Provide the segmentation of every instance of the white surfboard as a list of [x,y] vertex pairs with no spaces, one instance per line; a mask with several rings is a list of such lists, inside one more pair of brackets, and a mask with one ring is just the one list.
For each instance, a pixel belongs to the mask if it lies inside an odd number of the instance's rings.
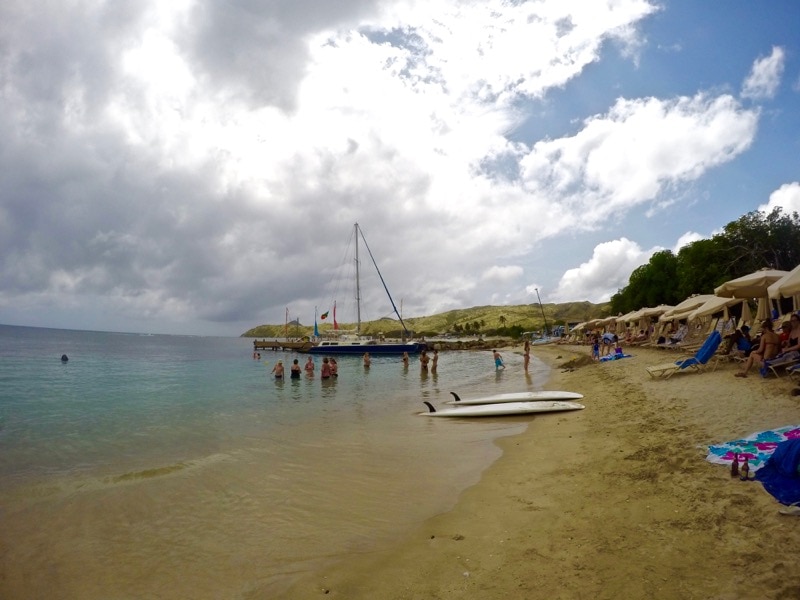
[[424,402],[428,408],[430,412],[418,414],[433,417],[481,417],[511,415],[519,415],[537,413],[580,410],[586,407],[576,402],[566,401],[535,401],[533,402],[509,402],[493,404],[470,405],[456,408],[449,408],[437,410],[428,402]]
[[573,392],[552,390],[544,390],[539,391],[498,394],[475,398],[461,399],[456,392],[449,392],[455,399],[446,402],[446,404],[464,406],[473,405],[514,402],[546,401],[557,400],[578,400],[583,398],[582,394]]

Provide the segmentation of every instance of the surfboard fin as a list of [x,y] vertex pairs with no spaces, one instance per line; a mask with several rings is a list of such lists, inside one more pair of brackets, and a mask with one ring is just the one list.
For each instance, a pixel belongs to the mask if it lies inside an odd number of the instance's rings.
[[426,401],[423,401],[424,404],[428,407],[429,411],[429,412],[434,413],[436,412],[436,410],[432,404]]
[[461,400],[457,393],[456,393],[452,391],[450,393],[454,398],[456,402],[462,401]]

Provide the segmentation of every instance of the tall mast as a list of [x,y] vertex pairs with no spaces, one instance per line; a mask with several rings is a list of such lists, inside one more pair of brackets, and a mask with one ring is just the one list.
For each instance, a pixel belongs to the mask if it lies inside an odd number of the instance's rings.
[[535,289],[542,314],[544,322],[544,329],[542,337],[544,338],[547,333],[548,328],[547,321],[543,307],[541,303],[541,300],[539,295],[538,288],[535,288]]
[[359,245],[358,241],[359,235],[359,228],[358,223],[354,223],[355,239],[355,261],[356,283],[356,294],[357,316],[357,327],[356,334],[360,335],[361,316],[360,305],[360,284],[359,261]]
[[403,329],[404,335],[408,333],[407,329],[401,315],[396,306],[393,300],[383,277],[365,238],[362,232],[362,239],[383,286],[387,294],[395,314],[397,315]]

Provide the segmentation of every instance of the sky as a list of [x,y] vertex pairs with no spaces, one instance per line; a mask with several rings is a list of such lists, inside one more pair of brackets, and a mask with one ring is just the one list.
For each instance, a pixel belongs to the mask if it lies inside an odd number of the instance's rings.
[[[356,221],[402,316],[423,316],[471,306],[608,300],[653,253],[706,238],[751,210],[800,211],[800,2],[777,0],[766,9],[753,1],[625,0],[454,1],[450,0],[172,0],[64,0],[5,0],[0,12],[0,323],[73,329],[235,336],[256,325],[297,319],[307,325],[337,304],[339,322],[355,321],[353,294],[338,280],[353,263],[344,254]],[[360,254],[362,320],[391,315],[391,305],[380,283],[366,276],[370,263]]]

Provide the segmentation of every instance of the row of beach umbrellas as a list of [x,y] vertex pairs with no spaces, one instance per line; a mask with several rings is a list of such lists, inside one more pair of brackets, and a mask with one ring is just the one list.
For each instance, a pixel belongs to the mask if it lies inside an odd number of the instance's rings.
[[762,269],[724,283],[715,289],[713,294],[699,294],[690,296],[676,306],[664,305],[642,308],[624,315],[592,320],[574,326],[571,331],[578,331],[614,325],[624,327],[629,323],[639,323],[641,329],[647,329],[651,320],[656,317],[660,322],[683,320],[691,321],[723,311],[727,319],[728,308],[741,304],[742,320],[746,322],[753,322],[748,300],[757,299],[757,321],[769,318],[771,311],[770,301],[785,298],[793,298],[793,310],[800,310],[800,264],[791,271],[768,269]]

